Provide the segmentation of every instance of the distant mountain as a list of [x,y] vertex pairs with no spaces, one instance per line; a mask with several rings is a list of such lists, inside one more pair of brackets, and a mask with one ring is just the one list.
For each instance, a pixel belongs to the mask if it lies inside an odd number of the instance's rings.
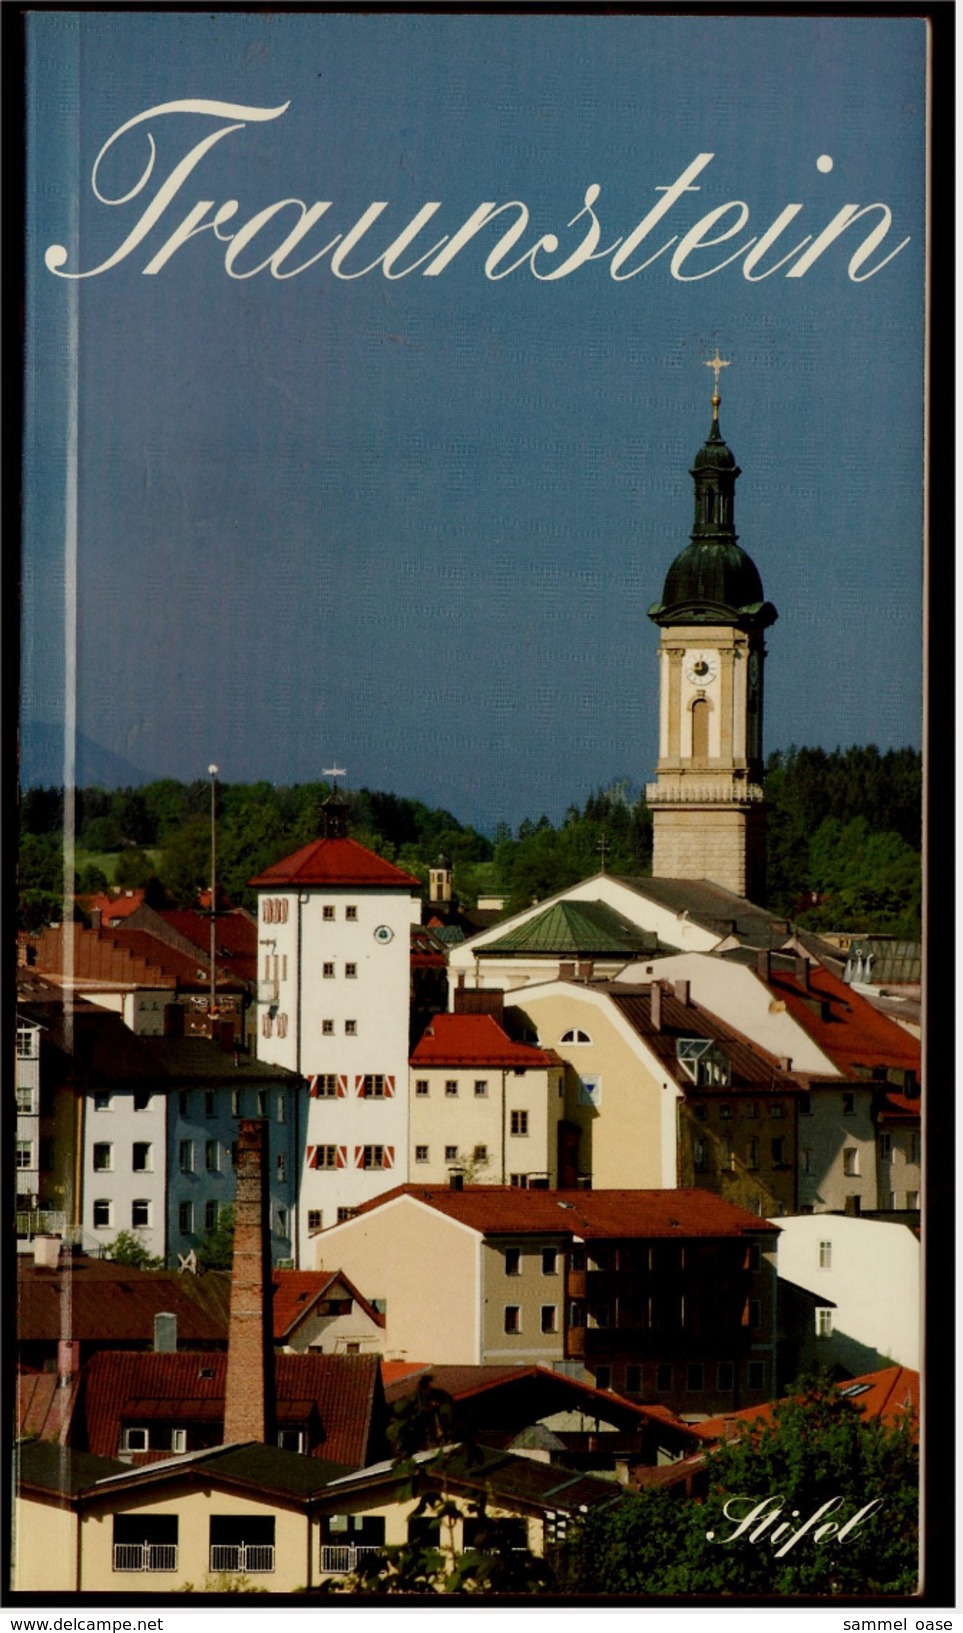
[[[40,721],[23,721],[20,730],[20,782],[22,788],[60,786],[63,781],[63,729],[53,723]],[[76,741],[76,763],[75,782],[78,787],[102,786],[108,788],[140,786],[151,779],[143,770],[97,743],[78,733]]]

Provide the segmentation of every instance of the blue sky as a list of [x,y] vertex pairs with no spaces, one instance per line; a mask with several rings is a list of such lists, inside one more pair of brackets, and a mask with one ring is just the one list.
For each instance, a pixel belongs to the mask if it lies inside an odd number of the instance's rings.
[[[691,526],[690,463],[709,426],[712,350],[733,361],[722,377],[721,429],[740,463],[736,526],[780,615],[768,638],[766,745],[920,744],[924,258],[925,23],[896,17],[647,17],[32,13],[28,19],[28,304],[22,715],[60,724],[65,707],[65,549],[71,401],[77,405],[76,723],[80,732],[154,777],[196,778],[215,760],[226,780],[308,781],[337,761],[350,782],[422,798],[482,827],[563,810],[618,777],[644,784],[656,760],[657,631],[645,615]],[[745,201],[749,220],[724,245],[694,253],[681,271],[705,269],[763,233],[790,202],[803,205],[779,251],[820,232],[844,203],[888,205],[893,226],[868,266],[908,236],[910,243],[874,276],[853,282],[846,268],[879,212],[847,232],[800,278],[746,279],[740,261],[692,282],[672,277],[670,249],[632,279],[613,279],[610,256],[544,283],[525,266],[492,281],[484,262],[513,213],[486,227],[439,276],[336,278],[329,254],[298,277],[231,279],[213,231],[199,231],[153,276],[143,270],[193,203],[239,201],[229,231],[281,198],[331,202],[302,254],[320,250],[378,200],[388,206],[346,266],[370,263],[428,200],[441,205],[408,257],[453,234],[481,202],[525,201],[532,219],[510,260],[553,231],[569,252],[587,229],[567,227],[596,183],[601,250],[626,237],[700,152],[715,156],[646,242],[651,252],[729,200]],[[101,165],[101,191],[116,198],[136,187],[155,138],[155,176],[125,204],[100,204],[90,188],[93,160],[115,130],[147,109],[187,98],[288,110],[223,137],[205,156],[144,242],[106,272],[71,281],[44,266],[49,245],[64,244],[67,271],[92,270],[112,256],[178,159],[225,121],[197,115],[158,116],[119,139]],[[79,339],[72,387],[71,306]]]

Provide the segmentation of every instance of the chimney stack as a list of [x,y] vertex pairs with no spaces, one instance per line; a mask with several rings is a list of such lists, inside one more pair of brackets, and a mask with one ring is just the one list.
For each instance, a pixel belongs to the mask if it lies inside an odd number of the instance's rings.
[[690,1004],[690,996],[691,986],[689,980],[677,980],[674,984],[674,994],[676,998],[682,1005],[687,1006]]
[[577,975],[579,980],[588,982],[592,979],[594,967],[594,960],[580,960],[577,966]]
[[653,981],[650,986],[650,1021],[654,1030],[660,1033],[662,1026],[662,989],[659,981]]
[[760,949],[757,953],[757,973],[760,979],[767,983],[771,980],[772,970],[772,954],[770,949]]
[[265,1176],[265,1151],[267,1144],[267,1122],[259,1119],[242,1119],[239,1124],[236,1172],[235,1225],[231,1287],[223,1439],[225,1445],[246,1442],[274,1442],[273,1327],[271,1316],[271,1273],[268,1222],[268,1194]]
[[558,980],[574,980],[576,971],[576,964],[574,960],[563,960],[559,962],[558,973]]
[[155,1353],[177,1353],[177,1315],[170,1312],[157,1312],[154,1317],[153,1328],[153,1349]]
[[163,1033],[165,1037],[184,1036],[184,1010],[182,1006],[176,1003],[169,1003],[164,1005],[164,1016]]

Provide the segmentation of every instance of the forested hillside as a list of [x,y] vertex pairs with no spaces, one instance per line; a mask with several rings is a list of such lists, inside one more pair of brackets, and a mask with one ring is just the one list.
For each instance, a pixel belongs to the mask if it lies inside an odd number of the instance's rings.
[[[811,928],[872,930],[915,938],[920,934],[921,756],[909,749],[882,753],[872,746],[832,752],[802,748],[771,756],[766,774],[769,809],[769,904]],[[651,866],[651,820],[643,798],[622,781],[570,808],[558,826],[544,816],[523,821],[515,833],[502,824],[490,838],[460,823],[451,813],[388,793],[348,791],[351,831],[359,841],[426,881],[431,860],[445,852],[454,864],[456,893],[469,903],[481,892],[505,895],[508,910],[515,910],[598,871],[645,875]],[[76,847],[73,889],[88,894],[112,884],[147,887],[157,904],[189,905],[210,878],[210,784],[202,779],[189,785],[166,779],[133,790],[78,789],[74,824]],[[232,903],[254,905],[246,881],[265,866],[318,836],[320,804],[331,791],[325,782],[285,788],[266,783],[217,786],[218,880]],[[62,791],[49,788],[26,790],[21,803],[21,923],[31,928],[61,914],[64,887]]]

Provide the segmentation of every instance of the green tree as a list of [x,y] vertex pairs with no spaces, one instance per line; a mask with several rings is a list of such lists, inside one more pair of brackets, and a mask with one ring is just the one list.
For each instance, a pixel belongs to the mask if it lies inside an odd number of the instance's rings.
[[[851,1594],[864,1598],[914,1593],[918,1584],[918,1456],[910,1421],[891,1428],[876,1420],[864,1420],[856,1404],[823,1379],[802,1380],[790,1398],[777,1404],[769,1422],[759,1420],[711,1456],[709,1494],[704,1503],[674,1500],[659,1491],[640,1494],[613,1511],[586,1517],[570,1558],[569,1591],[606,1594],[818,1597]],[[839,1528],[860,1517],[839,1542],[834,1533],[815,1538],[821,1524]],[[822,1509],[822,1517],[793,1543],[794,1533]],[[761,1504],[757,1519],[740,1532],[741,1522]],[[781,1512],[767,1527],[761,1522],[779,1506]]]
[[198,1265],[203,1270],[226,1270],[231,1268],[233,1257],[235,1214],[233,1204],[220,1209],[216,1223],[207,1229],[199,1241],[196,1251]]
[[142,1270],[158,1270],[164,1268],[164,1259],[151,1255],[141,1237],[136,1232],[121,1230],[107,1251],[107,1257],[114,1262]]

